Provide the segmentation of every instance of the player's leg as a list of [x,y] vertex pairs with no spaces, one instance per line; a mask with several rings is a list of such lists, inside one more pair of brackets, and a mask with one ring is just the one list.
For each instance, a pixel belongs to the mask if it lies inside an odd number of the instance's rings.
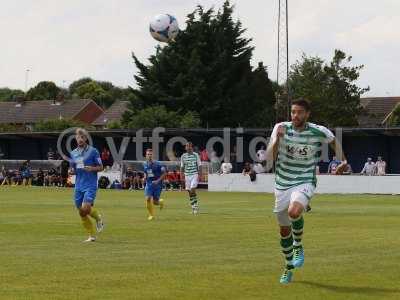
[[84,203],[87,202],[91,204],[90,214],[89,212],[90,217],[94,219],[96,223],[96,231],[98,232],[102,232],[104,228],[104,221],[101,214],[99,213],[97,209],[94,205],[94,203],[96,196],[97,191],[94,188],[93,190],[89,190],[85,192]]
[[154,213],[153,196],[153,191],[151,185],[152,184],[147,184],[145,188],[145,200],[146,208],[148,212],[148,220],[153,220],[154,218]]
[[152,194],[153,205],[161,207],[160,208],[161,211],[164,207],[164,201],[165,200],[161,199],[162,187],[162,185],[158,185],[160,186],[153,188],[153,196]]
[[304,249],[302,244],[302,240],[304,225],[304,221],[303,214],[308,206],[314,190],[314,187],[310,185],[302,185],[295,189],[291,194],[291,198],[289,207],[288,212],[292,227],[294,242],[293,241],[294,248],[294,252],[293,265],[297,268],[303,266],[304,262]]
[[274,211],[276,215],[278,224],[280,228],[280,242],[281,250],[284,256],[285,262],[284,270],[282,276],[281,274],[280,283],[287,284],[291,282],[293,274],[292,271],[294,269],[293,262],[293,240],[291,224],[288,213],[288,209],[290,201],[290,190],[275,190],[275,204]]
[[89,217],[90,212],[91,208],[90,204],[86,202],[83,202],[84,200],[85,193],[81,191],[75,191],[75,204],[78,210],[79,214],[81,218],[82,225],[86,230],[89,236],[87,240],[84,241],[95,241],[95,230],[93,225]]

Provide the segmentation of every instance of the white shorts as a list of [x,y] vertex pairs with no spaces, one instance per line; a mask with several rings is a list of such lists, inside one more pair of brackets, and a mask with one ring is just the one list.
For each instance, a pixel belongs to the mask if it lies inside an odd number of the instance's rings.
[[198,184],[198,180],[199,176],[198,174],[193,174],[195,175],[185,175],[185,188],[186,190],[190,190],[194,188],[197,188]]
[[307,183],[295,186],[286,190],[279,190],[275,189],[275,204],[274,211],[277,215],[278,221],[281,226],[289,226],[291,223],[289,219],[288,212],[289,205],[293,202],[297,202],[301,203],[305,210],[308,205],[314,193],[315,189],[314,185],[310,183]]

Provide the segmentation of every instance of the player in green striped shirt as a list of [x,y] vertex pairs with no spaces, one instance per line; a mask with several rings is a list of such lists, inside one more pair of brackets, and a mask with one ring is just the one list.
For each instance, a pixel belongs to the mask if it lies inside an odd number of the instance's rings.
[[188,191],[190,202],[192,209],[192,214],[197,215],[199,210],[198,200],[197,198],[196,189],[198,184],[199,178],[199,171],[201,163],[200,157],[197,153],[193,152],[193,144],[189,141],[185,146],[186,153],[181,156],[181,173],[184,173],[185,177],[185,189]]
[[286,259],[285,269],[279,282],[286,284],[290,282],[293,274],[291,270],[304,266],[304,252],[302,242],[302,238],[304,223],[303,214],[309,203],[316,187],[316,167],[321,158],[323,143],[329,143],[333,149],[339,149],[337,157],[345,162],[341,165],[342,169],[346,164],[342,149],[336,140],[332,132],[326,127],[307,122],[310,115],[310,103],[304,99],[299,99],[292,102],[291,109],[291,122],[284,122],[276,124],[273,130],[268,148],[267,155],[275,160],[275,211],[280,228],[282,251]]

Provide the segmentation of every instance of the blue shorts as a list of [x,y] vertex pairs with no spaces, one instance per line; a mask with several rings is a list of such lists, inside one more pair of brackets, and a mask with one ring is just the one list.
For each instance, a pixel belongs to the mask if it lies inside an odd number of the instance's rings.
[[93,206],[96,196],[97,189],[91,189],[83,191],[75,190],[74,198],[75,202],[75,206],[78,208],[81,208],[83,202],[88,203],[89,203]]
[[146,184],[145,191],[145,197],[150,197],[157,201],[161,198],[160,197],[162,190],[162,185],[160,184],[155,186],[155,185],[150,184]]

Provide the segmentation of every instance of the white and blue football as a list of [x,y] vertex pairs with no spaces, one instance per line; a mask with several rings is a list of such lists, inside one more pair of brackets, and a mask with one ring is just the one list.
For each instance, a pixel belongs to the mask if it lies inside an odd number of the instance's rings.
[[175,17],[171,15],[167,14],[161,14],[154,17],[150,24],[150,32],[153,38],[161,42],[169,42],[175,39],[179,32],[179,28],[178,23]]

